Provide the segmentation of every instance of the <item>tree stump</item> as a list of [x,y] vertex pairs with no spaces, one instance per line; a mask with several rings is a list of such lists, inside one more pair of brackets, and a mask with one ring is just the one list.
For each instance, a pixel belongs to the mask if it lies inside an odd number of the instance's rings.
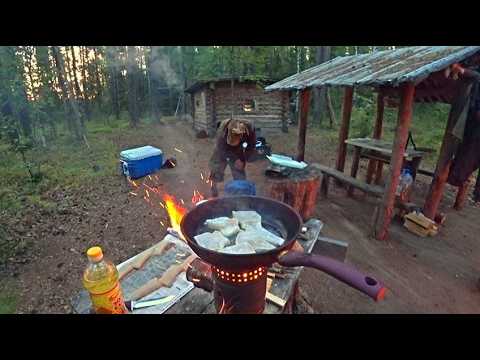
[[315,208],[318,192],[320,185],[320,173],[312,169],[307,169],[299,171],[293,171],[288,177],[282,178],[268,178],[267,183],[269,196],[274,199],[285,203],[291,206],[300,213],[304,221],[305,221],[312,217]]

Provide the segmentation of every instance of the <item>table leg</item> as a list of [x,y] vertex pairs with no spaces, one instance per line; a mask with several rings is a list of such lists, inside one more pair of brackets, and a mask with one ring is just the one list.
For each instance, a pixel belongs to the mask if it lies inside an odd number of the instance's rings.
[[383,167],[383,163],[382,161],[378,161],[377,166],[375,173],[375,184],[379,186],[382,178]]
[[[358,170],[360,159],[361,152],[361,148],[359,147],[355,147],[355,149],[353,161],[351,171],[351,176],[354,178],[356,178]],[[349,186],[348,191],[348,196],[352,196],[353,194],[354,188],[353,186]]]

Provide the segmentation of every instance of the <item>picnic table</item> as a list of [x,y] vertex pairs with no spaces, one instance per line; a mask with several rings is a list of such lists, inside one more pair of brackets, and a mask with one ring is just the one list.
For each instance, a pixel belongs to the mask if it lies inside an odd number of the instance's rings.
[[[382,168],[384,163],[390,163],[393,151],[393,143],[381,139],[363,138],[345,139],[345,143],[354,147],[354,155],[351,170],[351,177],[356,178],[358,170],[360,159],[364,158],[370,160],[369,169],[367,172],[367,183],[371,182],[373,176],[375,175],[375,183],[379,184],[382,174]],[[404,162],[409,165],[412,171],[412,177],[415,179],[418,168],[425,153],[410,147],[406,147],[404,154]]]
[[[132,314],[158,314],[162,313],[169,314],[216,314],[213,294],[195,287],[186,278],[185,273],[181,273],[171,288],[161,288],[155,293],[164,295],[173,294],[177,297],[172,304],[160,305],[133,311]],[[176,241],[177,246],[171,248],[162,255],[152,257],[142,269],[133,272],[121,281],[122,290],[126,299],[138,288],[149,280],[161,274],[177,262],[179,253],[184,258],[190,254],[188,246],[171,235],[167,235],[164,240]],[[323,223],[316,219],[311,219],[304,224],[308,229],[304,236],[297,240],[305,252],[319,253],[341,261],[345,260],[348,244],[335,240],[320,236]],[[283,268],[288,276],[284,278],[274,278],[269,292],[285,302],[284,307],[267,301],[264,313],[269,314],[292,313],[295,307],[295,301],[298,294],[298,280],[304,267],[297,267],[293,268]],[[72,305],[76,313],[85,314],[91,313],[91,303],[87,292],[82,289],[72,300]],[[150,248],[117,266],[119,270],[131,263],[151,249]]]

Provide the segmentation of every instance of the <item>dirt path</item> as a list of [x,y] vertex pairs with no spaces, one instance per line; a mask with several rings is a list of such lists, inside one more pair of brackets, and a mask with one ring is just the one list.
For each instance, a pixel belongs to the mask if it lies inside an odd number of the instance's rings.
[[[301,288],[316,313],[480,313],[480,293],[475,286],[480,274],[480,243],[475,235],[480,232],[479,209],[469,205],[461,213],[451,210],[452,199],[447,199],[443,205],[448,218],[446,224],[437,237],[423,239],[410,234],[398,223],[393,225],[389,242],[379,243],[368,236],[373,205],[365,199],[352,199],[345,196],[343,190],[337,189],[328,201],[319,201],[316,216],[325,222],[324,235],[349,242],[348,262],[383,279],[391,291],[386,302],[376,304],[364,296],[322,273],[306,269],[301,280]],[[23,218],[11,220],[10,225],[22,230],[24,238],[33,239],[33,245],[26,253],[10,261],[1,275],[14,280],[18,287],[20,296],[17,312],[58,313],[70,312],[69,300],[81,287],[81,276],[86,260],[84,254],[88,247],[97,244],[103,247],[107,256],[117,263],[124,261],[161,239],[165,233],[159,221],[166,222],[165,215],[159,206],[151,206],[140,196],[131,196],[132,186],[117,174],[96,183],[90,183],[75,191],[58,190],[49,194],[49,198],[57,202],[57,210],[51,214],[41,213],[32,207]],[[159,180],[152,183],[189,204],[194,188],[208,195],[208,185],[201,181],[200,173],[206,174],[208,161],[213,145],[212,139],[196,139],[188,124],[175,122],[141,129],[133,136],[118,136],[113,139],[118,151],[130,147],[148,144],[161,148],[167,157],[175,156],[178,163],[175,168],[156,172]],[[307,139],[306,160],[331,164],[334,159],[333,146],[319,135],[311,134]],[[276,152],[292,152],[295,148],[296,135],[294,130],[287,134],[269,138]],[[250,178],[257,183],[258,194],[263,194],[265,161],[259,161],[249,165],[247,169]],[[231,179],[228,170],[226,180]]]

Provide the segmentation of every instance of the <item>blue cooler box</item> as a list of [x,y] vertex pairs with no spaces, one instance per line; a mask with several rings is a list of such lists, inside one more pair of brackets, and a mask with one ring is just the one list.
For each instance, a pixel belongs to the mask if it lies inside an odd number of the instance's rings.
[[122,166],[122,170],[124,175],[134,179],[140,178],[152,173],[161,168],[163,164],[163,154],[160,149],[150,146],[145,146],[143,147],[125,150],[120,153],[120,159]]

